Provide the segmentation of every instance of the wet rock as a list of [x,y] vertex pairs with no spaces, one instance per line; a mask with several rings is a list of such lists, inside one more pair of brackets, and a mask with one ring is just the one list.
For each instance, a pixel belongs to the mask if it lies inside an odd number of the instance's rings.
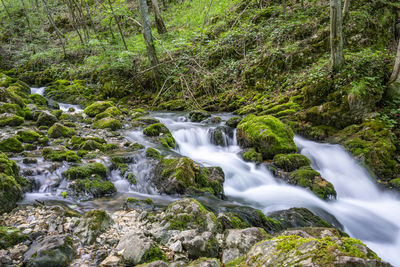
[[64,235],[54,235],[52,236],[47,236],[36,241],[30,246],[29,250],[25,253],[23,257],[23,261],[25,266],[68,266],[72,260],[76,253],[74,249],[71,237]]
[[234,128],[236,128],[238,124],[239,124],[242,119],[241,117],[233,117],[229,119],[226,123],[227,126]]
[[108,101],[97,101],[85,108],[84,113],[89,116],[92,117],[94,117],[100,113],[104,112],[104,111],[113,106],[112,102]]
[[240,257],[247,253],[254,244],[270,236],[261,228],[257,228],[253,227],[254,228],[238,229],[232,229],[225,232],[224,243],[222,254],[222,262],[226,263],[231,261],[236,258]]
[[49,112],[47,111],[42,111],[38,117],[36,122],[38,126],[46,126],[50,127],[51,126],[58,121],[57,117],[53,115]]
[[302,227],[333,227],[329,223],[317,216],[312,213],[312,212],[305,208],[290,208],[292,209],[277,211],[270,214],[269,213],[269,217],[279,221],[282,228],[283,229]]
[[127,198],[124,203],[123,206],[124,210],[134,210],[138,211],[143,210],[150,211],[155,209],[155,207],[154,203],[151,199],[141,200],[133,198]]
[[31,129],[22,129],[17,132],[17,138],[21,141],[25,143],[33,143],[37,141],[38,141],[41,136],[40,134],[35,131]]
[[311,162],[306,156],[299,154],[279,154],[274,156],[273,161],[275,165],[279,168],[284,170],[285,171],[290,172],[300,168],[304,166],[308,166],[312,163]]
[[51,109],[59,110],[60,108],[59,104],[57,104],[59,103],[51,99],[47,99],[47,106]]
[[117,191],[113,183],[109,181],[103,179],[97,175],[92,176],[92,177],[84,179],[80,179],[76,180],[69,184],[68,189],[71,190],[71,195],[78,197],[82,199],[89,199],[96,198],[113,195]]
[[223,197],[223,190],[224,174],[221,168],[216,167],[208,168],[201,167],[190,159],[185,157],[180,158],[165,158],[161,159],[152,171],[152,182],[157,189],[162,193],[173,194],[190,194],[209,193],[219,197]]
[[141,118],[134,119],[132,122],[132,126],[135,127],[146,127],[153,124],[159,123],[161,122],[157,119],[149,117],[139,117]]
[[103,178],[107,178],[107,168],[101,163],[89,163],[91,164],[82,165],[75,167],[71,167],[61,174],[66,178],[66,179],[71,180],[83,179],[91,177],[95,175],[97,175]]
[[159,151],[151,147],[146,149],[146,157],[156,159],[161,159],[162,157],[162,156]]
[[59,138],[63,137],[66,138],[71,137],[76,134],[76,131],[73,129],[65,126],[59,123],[55,123],[54,125],[49,128],[48,133],[49,137],[54,138]]
[[121,255],[123,260],[125,264],[136,265],[142,263],[158,260],[166,259],[164,252],[150,239],[142,234],[136,233],[128,233],[121,238],[116,248],[117,252]]
[[258,152],[262,154],[264,159],[272,159],[277,154],[283,154],[296,152],[297,150],[296,146],[293,140],[294,134],[290,127],[284,124],[278,119],[270,115],[262,116],[249,115],[241,121],[237,128],[237,142],[243,147],[254,147]]
[[88,212],[81,218],[79,223],[73,233],[83,238],[81,240],[83,244],[91,244],[95,242],[97,237],[102,233],[108,229],[113,222],[110,216],[103,210],[93,210]]
[[263,161],[263,157],[262,154],[257,152],[254,148],[251,148],[249,149],[243,153],[242,157],[245,161],[252,162],[261,163]]
[[0,142],[0,151],[5,152],[17,152],[15,153],[21,152],[25,149],[24,148],[19,140],[14,137],[8,137],[10,138],[1,139]]
[[9,126],[18,126],[24,123],[24,118],[14,114],[6,113],[2,113],[4,114],[0,114],[0,127]]
[[23,194],[22,190],[22,186],[26,184],[26,180],[19,176],[19,169],[15,161],[11,161],[4,153],[0,153],[0,214],[7,212],[11,210],[15,207],[17,202],[22,199]]
[[122,128],[121,122],[118,120],[113,118],[107,117],[94,122],[92,126],[93,129],[109,129],[114,131]]
[[211,143],[216,145],[219,146],[227,146],[229,141],[229,136],[232,135],[233,135],[230,131],[230,130],[223,126],[218,126],[220,127],[212,128],[208,131]]
[[189,113],[189,119],[193,122],[200,122],[206,119],[207,118],[211,117],[211,113],[210,115],[207,111],[200,110],[196,110]]

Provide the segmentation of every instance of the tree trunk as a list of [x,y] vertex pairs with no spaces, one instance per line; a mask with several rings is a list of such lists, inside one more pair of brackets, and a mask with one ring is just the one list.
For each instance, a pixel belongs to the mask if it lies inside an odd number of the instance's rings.
[[330,6],[330,34],[331,56],[331,61],[332,69],[334,73],[340,71],[344,63],[343,46],[342,20],[341,0],[330,0],[331,5]]
[[155,49],[152,35],[148,9],[147,2],[146,0],[139,0],[141,16],[142,18],[143,34],[146,46],[148,56],[152,69],[155,81],[158,87],[158,85],[160,80],[160,76],[158,68],[158,60]]
[[67,57],[64,40],[63,39],[62,34],[57,27],[52,17],[51,11],[50,10],[48,6],[46,1],[44,0],[42,0],[42,2],[46,10],[46,14],[50,23],[51,23],[54,28],[57,35],[61,43],[64,55],[64,57]]
[[33,37],[33,33],[30,21],[29,19],[27,10],[25,6],[24,0],[20,0],[23,8],[25,19],[26,19],[29,30],[30,35],[30,39],[31,41]]
[[122,40],[124,44],[125,50],[128,50],[124,35],[121,28],[119,21],[114,12],[114,10],[112,5],[111,0],[108,0],[111,11],[115,20],[121,36]]
[[65,2],[69,10],[69,12],[71,24],[74,29],[77,33],[80,40],[83,46],[85,46],[85,42],[83,40],[81,33],[79,31],[77,24],[78,23],[74,12],[73,9],[71,2],[69,0],[65,0]]
[[155,17],[155,19],[157,30],[159,34],[163,34],[167,32],[167,30],[164,22],[159,9],[158,1],[156,0],[152,0],[152,4]]
[[345,21],[348,15],[350,6],[350,1],[352,0],[344,0],[343,11],[342,10],[343,18],[342,20]]
[[400,83],[400,39],[398,43],[397,54],[395,59],[395,63],[393,71],[389,81],[391,83],[393,82]]

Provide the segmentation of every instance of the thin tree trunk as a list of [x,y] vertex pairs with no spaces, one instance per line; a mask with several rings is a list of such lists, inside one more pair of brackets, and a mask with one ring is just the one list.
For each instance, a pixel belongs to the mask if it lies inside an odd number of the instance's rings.
[[89,32],[87,26],[86,19],[83,13],[81,6],[75,0],[71,0],[75,7],[78,11],[79,16],[78,17],[80,21],[81,26],[84,33],[85,41],[86,39],[87,43],[90,38]]
[[352,0],[344,0],[343,11],[342,10],[343,18],[342,20],[345,21],[347,18],[349,11],[350,5],[350,1]]
[[69,10],[71,23],[72,26],[77,33],[81,42],[84,47],[85,45],[85,43],[79,30],[77,26],[77,20],[73,10],[72,4],[69,0],[65,0],[65,2]]
[[342,18],[341,0],[331,0],[330,11],[330,35],[331,55],[331,59],[332,69],[334,73],[340,71],[344,63],[343,46]]
[[8,9],[4,2],[4,0],[1,0],[1,1],[8,16],[11,21],[12,21],[12,18]]
[[397,54],[395,59],[395,63],[393,71],[389,81],[390,83],[393,82],[400,83],[400,39],[398,43]]
[[114,12],[113,6],[112,5],[111,0],[108,0],[109,5],[112,13],[115,20],[121,36],[122,40],[124,44],[125,50],[128,50],[124,35],[120,25],[119,21],[116,16]]
[[146,46],[148,56],[153,73],[156,84],[158,85],[160,81],[160,76],[158,68],[158,60],[155,49],[152,35],[148,9],[147,2],[146,0],[139,0],[141,16],[142,17],[143,33],[144,38]]
[[155,19],[157,30],[159,34],[163,34],[167,32],[167,29],[164,22],[159,9],[158,1],[156,0],[152,0],[152,4],[155,17]]
[[48,6],[46,1],[44,0],[42,0],[42,2],[46,10],[46,14],[50,23],[51,23],[54,28],[57,35],[61,43],[64,55],[64,57],[67,57],[64,40],[63,39],[62,34],[57,27],[52,17],[51,12]]
[[94,34],[95,38],[98,39],[103,50],[105,51],[106,49],[103,44],[101,38],[98,36],[100,36],[98,32],[99,32],[95,25],[95,24],[91,16],[89,7],[86,1],[84,1],[87,15],[91,24]]
[[27,23],[29,30],[30,36],[30,40],[34,39],[33,38],[33,33],[30,21],[29,19],[27,10],[25,6],[24,0],[20,0],[24,11],[24,15],[27,22]]

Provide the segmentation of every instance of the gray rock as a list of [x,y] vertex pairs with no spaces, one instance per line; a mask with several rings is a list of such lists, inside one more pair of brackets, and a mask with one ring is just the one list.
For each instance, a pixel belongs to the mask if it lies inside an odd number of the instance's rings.
[[37,121],[37,125],[42,126],[51,126],[58,121],[57,117],[53,115],[47,111],[42,111],[38,117]]
[[74,232],[74,233],[82,238],[82,244],[90,244],[94,243],[97,237],[107,229],[108,229],[113,222],[110,216],[103,210],[93,210],[86,213],[80,221]]
[[188,266],[195,267],[220,267],[221,265],[218,259],[211,259],[204,258],[197,260],[189,264],[191,265]]
[[134,265],[142,263],[145,257],[146,252],[150,250],[153,245],[153,241],[142,234],[134,233],[128,233],[121,238],[116,248],[118,254],[122,256],[124,263]]
[[231,261],[236,258],[240,257],[247,253],[254,244],[258,242],[267,238],[268,234],[261,228],[252,227],[254,228],[239,229],[235,229],[227,230],[225,234],[224,244],[224,248],[222,252],[222,262],[226,263]]
[[73,243],[71,238],[66,235],[55,235],[53,236],[48,236],[40,239],[32,244],[29,249],[24,255],[22,260],[25,266],[31,267],[36,266],[41,266],[45,267],[54,266],[68,266],[73,259],[75,255],[75,251],[73,247]]
[[58,109],[56,110],[60,109],[58,102],[55,101],[51,99],[47,99],[48,104],[47,105],[49,108],[54,109]]

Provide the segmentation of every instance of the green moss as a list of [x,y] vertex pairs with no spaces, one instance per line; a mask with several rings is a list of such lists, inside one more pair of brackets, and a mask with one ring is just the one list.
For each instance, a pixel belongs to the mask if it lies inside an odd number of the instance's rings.
[[122,113],[117,107],[108,107],[104,112],[100,113],[95,116],[95,120],[99,120],[108,117],[115,117],[123,114]]
[[158,138],[160,142],[164,147],[172,149],[175,148],[175,140],[171,133],[167,133]]
[[161,122],[157,119],[149,117],[139,117],[141,118],[137,118],[132,121],[132,126],[135,127],[146,127],[152,124],[160,123]]
[[0,226],[0,249],[6,249],[12,247],[17,244],[23,242],[28,239],[26,235],[22,234],[19,229],[8,227]]
[[306,156],[299,154],[279,154],[275,156],[273,160],[274,163],[277,167],[289,172],[293,171],[301,167],[306,166],[310,166],[311,162]]
[[38,94],[33,94],[28,97],[38,106],[43,107],[47,107],[48,102],[47,99],[42,96]]
[[88,194],[94,197],[98,197],[107,196],[112,194],[116,192],[116,188],[112,182],[103,180],[99,175],[94,175],[89,178],[81,179],[75,181],[71,184],[70,185],[70,189],[71,189],[76,193],[80,195],[83,194]]
[[94,140],[86,140],[80,145],[80,149],[84,150],[93,151],[99,149],[99,150],[103,150],[104,148],[103,144],[99,143]]
[[22,130],[19,130],[17,133],[17,138],[21,141],[25,143],[33,143],[37,141],[38,141],[41,136],[40,134],[31,129],[26,129]]
[[4,173],[0,173],[0,214],[10,211],[14,208],[16,207],[16,205],[17,201],[21,200],[23,195],[22,189],[21,187],[17,182],[15,178]]
[[189,119],[194,122],[200,122],[209,117],[211,117],[211,113],[210,115],[207,111],[201,110],[197,110],[189,113]]
[[321,177],[319,173],[308,166],[304,166],[290,174],[290,182],[301,186],[309,189],[313,192],[319,197],[323,199],[327,199],[336,197],[336,192],[332,184]]
[[113,106],[112,102],[108,101],[97,101],[85,108],[84,113],[91,117],[95,117],[97,115],[105,111],[109,108]]
[[131,184],[136,185],[137,183],[135,175],[132,173],[127,173],[126,178]]
[[256,148],[257,151],[262,154],[264,159],[270,159],[277,154],[297,152],[296,146],[293,140],[294,135],[291,129],[280,121],[279,119],[269,115],[258,117],[254,115],[249,115],[241,121],[237,128],[237,137],[239,144],[245,147],[251,146]]
[[226,123],[227,126],[234,128],[236,128],[238,124],[239,124],[242,119],[241,117],[233,117],[229,119]]
[[9,126],[18,126],[24,123],[24,118],[14,114],[5,113],[0,115],[0,127]]
[[48,133],[49,137],[54,138],[58,138],[63,137],[67,138],[72,136],[76,134],[76,132],[74,129],[70,128],[58,123],[55,123],[54,125],[49,128]]
[[90,163],[90,164],[78,166],[76,167],[71,167],[61,174],[67,179],[70,180],[85,179],[90,177],[94,175],[98,175],[104,179],[107,175],[107,169],[103,164],[99,163]]
[[161,159],[162,157],[160,153],[160,152],[155,149],[150,147],[146,149],[146,157],[156,159]]
[[143,134],[147,135],[148,136],[158,136],[162,134],[169,134],[170,132],[169,130],[164,124],[160,123],[156,123],[150,125],[143,130]]
[[152,199],[148,198],[144,200],[146,201],[145,202],[148,204],[154,204],[154,201]]
[[110,129],[114,131],[122,128],[121,122],[119,120],[112,118],[108,117],[94,122],[92,126],[92,128],[97,129]]
[[74,81],[62,80],[61,79],[50,83],[46,87],[44,91],[44,95],[49,98],[60,102],[72,104],[79,104],[84,105],[91,101],[94,97],[95,92],[94,88],[86,87],[86,81],[82,80],[72,80]]
[[257,152],[253,147],[246,152],[242,156],[245,161],[260,162],[262,162],[263,161],[262,154]]
[[398,178],[391,180],[390,183],[393,187],[400,188],[400,178]]
[[42,155],[44,159],[52,161],[63,161],[79,163],[81,160],[80,156],[78,156],[75,152],[67,150],[67,151],[62,150],[60,151],[54,150],[50,148],[44,148],[42,151]]
[[24,112],[19,105],[15,104],[5,103],[0,103],[0,114],[7,113],[9,113],[17,115],[21,117],[25,117],[25,113]]
[[9,138],[7,138],[0,141],[0,151],[5,152],[22,152],[24,149],[21,142],[17,139],[13,137]]
[[150,249],[143,255],[142,262],[146,263],[156,261],[158,260],[167,261],[167,258],[164,252],[156,245],[152,245]]
[[63,111],[61,110],[54,110],[50,113],[53,115],[58,119],[60,119],[61,115],[62,117]]

